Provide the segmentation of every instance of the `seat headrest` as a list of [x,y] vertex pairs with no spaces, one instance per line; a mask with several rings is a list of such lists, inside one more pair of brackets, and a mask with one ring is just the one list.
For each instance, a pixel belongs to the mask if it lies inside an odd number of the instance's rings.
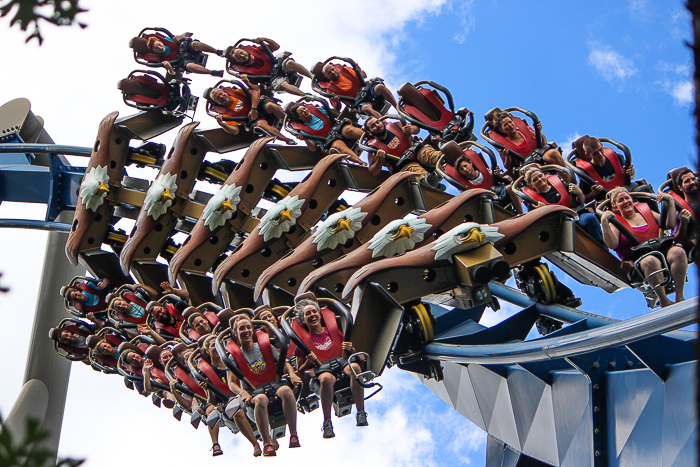
[[229,308],[225,308],[217,313],[218,318],[221,323],[225,323],[228,322],[233,315],[233,311]]
[[585,151],[583,145],[586,140],[589,139],[589,135],[583,135],[575,140],[572,144],[572,148],[576,153],[577,157],[581,158],[585,158]]
[[462,149],[458,144],[453,141],[450,141],[442,146],[441,150],[445,157],[447,163],[453,166],[455,166],[457,159],[465,154]]
[[323,74],[323,68],[325,64],[322,62],[318,62],[311,68],[311,72],[318,81],[326,81],[326,79],[324,75]]
[[177,344],[171,348],[171,352],[172,352],[174,358],[179,358],[179,355],[188,349],[187,345],[183,343],[179,343]]
[[495,113],[500,112],[501,112],[501,109],[497,107],[494,107],[494,108],[488,111],[484,116],[484,117],[487,122],[491,122],[493,120]]
[[51,328],[49,331],[49,338],[57,342],[60,336],[60,333],[64,330],[61,328]]
[[95,349],[96,346],[103,338],[99,336],[95,335],[91,335],[86,338],[86,343],[91,349]]
[[681,172],[685,170],[690,170],[686,167],[678,167],[668,172],[667,177],[668,180],[671,180],[672,187],[674,191],[680,194],[681,192],[680,188],[678,184],[678,177]]
[[162,349],[156,345],[150,345],[147,349],[145,353],[146,357],[150,359],[155,363],[159,363],[160,355],[162,351]]
[[199,313],[201,314],[198,309],[192,306],[188,306],[183,312],[182,314],[184,319],[187,320],[195,313]]
[[295,297],[295,305],[301,301],[304,300],[312,300],[316,302],[318,302],[318,300],[313,292],[306,292],[301,294],[300,294]]

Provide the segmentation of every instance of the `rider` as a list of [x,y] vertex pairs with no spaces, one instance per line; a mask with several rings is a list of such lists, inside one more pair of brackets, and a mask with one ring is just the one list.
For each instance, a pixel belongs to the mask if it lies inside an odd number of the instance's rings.
[[391,161],[386,158],[387,152],[396,158],[401,159],[404,153],[412,144],[411,137],[421,131],[418,127],[408,123],[404,124],[399,131],[392,130],[382,121],[375,117],[370,117],[365,123],[364,127],[367,132],[385,146],[389,148],[389,152],[381,149],[369,154],[369,173],[376,176],[381,170],[382,166],[387,165],[395,172],[403,171],[426,175],[435,167],[442,153],[427,144],[423,144],[414,153],[410,160],[399,165],[399,161]]
[[[324,117],[330,117],[324,106],[318,105],[298,103],[292,103],[287,110],[287,114],[292,121],[301,123],[309,127],[309,131],[317,130],[316,135],[302,129],[302,134],[308,136],[322,136],[327,138],[325,142],[325,147],[320,149],[333,149],[343,154],[347,154],[349,160],[361,165],[366,165],[350,147],[362,136],[362,130],[358,127],[348,120],[344,120],[331,127],[331,125],[325,125]],[[339,109],[340,105],[340,101],[338,97],[333,97],[330,102],[334,105],[331,109],[332,116],[337,118],[340,114]],[[299,138],[304,140],[310,150],[316,151],[318,147],[318,143],[301,135]],[[332,130],[337,130],[339,126],[340,131],[335,131],[329,141],[328,137]],[[314,113],[319,113],[323,115],[314,115]],[[310,110],[309,105],[314,108]]]
[[[227,368],[216,350],[216,335],[210,335],[203,339],[201,354],[210,366],[220,383],[227,384],[232,392],[235,384],[236,376]],[[248,441],[254,446],[254,457],[260,456],[262,452],[247,417],[243,411],[237,410],[232,417],[235,424]],[[223,453],[218,443],[218,425],[212,430],[213,452],[213,457]],[[212,391],[209,391],[209,401],[211,405],[206,410],[206,415],[209,415],[214,409],[217,402]]]
[[673,232],[675,242],[685,246],[689,242],[695,243],[697,241],[688,238],[689,236],[688,227],[690,219],[694,217],[697,207],[700,203],[700,185],[696,176],[689,168],[683,168],[676,177],[676,181],[678,188],[681,192],[686,205],[682,211],[677,215],[677,225]]
[[[522,204],[519,198],[512,188],[512,179],[508,176],[501,175],[500,168],[496,167],[491,176],[492,184],[488,189],[494,192],[498,197],[498,203],[501,205],[511,203],[518,214],[523,214]],[[462,175],[469,185],[467,188],[478,187],[483,183],[485,176],[479,169],[468,155],[464,154],[455,161],[455,169]],[[486,169],[485,162],[481,154],[477,154]]]
[[[571,208],[571,207],[582,206],[584,197],[580,187],[570,182],[567,187],[559,178],[552,178],[553,184],[550,181],[538,167],[532,167],[525,170],[525,180],[530,189],[527,193],[538,203],[531,209],[547,205],[560,205]],[[578,219],[575,223],[582,228],[593,238],[602,245],[605,246],[601,230],[601,226],[596,216],[592,213],[584,210],[578,214]]]
[[[275,382],[277,375],[276,368],[279,351],[271,345],[269,338],[264,332],[255,333],[251,320],[244,315],[236,319],[232,326],[238,351],[234,348],[232,353],[236,366],[253,386],[250,393],[234,382],[229,379],[229,388],[241,397],[241,403],[254,408],[255,420],[264,444],[263,456],[276,456],[275,449],[271,442],[268,407],[270,397],[278,396],[281,400],[285,418],[290,430],[290,437],[289,448],[295,448],[300,447],[296,424],[296,401],[292,389],[287,385],[279,385],[274,391],[256,390],[256,386]],[[290,364],[286,361],[285,366],[292,384],[300,384],[301,380],[296,374]]]
[[629,191],[653,193],[653,189],[644,182],[626,185],[625,180],[628,175],[631,180],[635,175],[635,170],[631,164],[625,171],[624,167],[625,161],[622,155],[615,153],[607,153],[598,138],[590,137],[583,142],[583,148],[589,161],[579,159],[577,163],[596,183],[592,185],[582,178],[579,184],[585,197],[585,203],[595,200],[601,200],[605,198],[604,192],[609,191],[618,186],[625,186]]
[[[313,294],[307,293],[308,298],[297,298],[295,309],[297,321],[307,327],[311,353],[307,356],[298,348],[294,351],[299,367],[298,372],[302,373],[306,370],[310,370],[313,376],[311,387],[320,397],[324,419],[323,428],[323,438],[331,438],[335,436],[331,419],[331,409],[334,393],[334,386],[338,377],[350,378],[350,387],[357,408],[356,421],[356,426],[368,426],[367,415],[364,409],[364,390],[353,376],[353,372],[346,359],[342,357],[343,352],[355,353],[351,342],[346,342],[342,333],[335,322],[330,323],[322,321],[322,311]],[[334,374],[329,366],[323,364],[330,360],[335,360],[341,364],[342,374]],[[361,372],[360,366],[355,362],[351,364],[356,374]]]
[[[279,92],[283,91],[300,96],[306,95],[298,87],[293,85],[288,82],[289,77],[297,73],[307,77],[311,79],[313,76],[306,68],[299,64],[289,57],[290,54],[286,52],[275,58],[268,55],[262,46],[253,46],[251,47],[231,47],[226,50],[226,58],[235,64],[245,67],[255,72],[248,71],[248,74],[257,75],[269,75],[278,63],[282,72],[281,76],[274,76],[272,80],[269,84],[273,90]],[[280,46],[274,41],[268,38],[261,37],[252,40],[258,44],[265,44],[271,52],[279,51]]]
[[[489,122],[489,126],[496,132],[500,134],[508,140],[514,147],[510,149],[506,148],[499,149],[502,158],[507,171],[513,176],[522,163],[514,160],[511,154],[511,150],[526,159],[537,147],[534,139],[535,131],[532,127],[528,127],[530,135],[523,135],[514,122],[511,113],[504,111],[498,110],[493,113],[492,119]],[[534,161],[543,164],[552,164],[565,166],[564,160],[560,152],[555,143],[551,143],[548,148],[541,157],[541,161]],[[545,136],[541,135],[543,144],[547,147],[547,142]],[[538,130],[542,130],[542,124],[539,122],[535,125]]]
[[[610,248],[615,250],[622,261],[633,261],[631,250],[632,242],[610,222],[613,217],[617,217],[620,221],[640,243],[659,237],[660,214],[648,209],[646,204],[642,203],[635,204],[625,187],[619,187],[612,190],[609,194],[610,203],[612,209],[603,213],[602,219],[603,235],[606,243]],[[687,257],[684,250],[677,246],[672,246],[664,252],[675,287],[676,295],[676,302],[684,301],[684,288],[687,269]],[[663,268],[660,260],[652,254],[641,259],[640,266],[645,277],[654,286],[658,285],[661,279],[657,274],[651,274]],[[658,200],[666,199],[669,201],[665,229],[672,229],[676,222],[676,213],[675,204],[672,197],[667,194],[659,194]],[[672,305],[666,294],[664,287],[657,287],[656,291],[661,307]]]
[[[389,102],[392,107],[397,108],[397,103],[393,95],[380,79],[370,80],[368,91],[366,98],[361,100],[356,106],[363,114],[378,118],[382,115],[377,111],[381,110],[385,102]],[[351,79],[357,79],[357,73],[351,67],[343,66],[344,70],[351,76],[349,78],[340,73],[333,63],[328,63],[322,67],[322,76],[317,76],[317,79],[328,81],[333,84],[342,95],[347,97],[356,98],[351,92],[353,85]],[[366,74],[360,69],[361,76],[366,79]]]
[[[241,79],[247,82],[251,98],[249,99],[244,92],[236,93],[234,88],[208,88],[204,93],[204,97],[214,106],[220,106],[227,109],[216,117],[217,123],[228,133],[236,136],[239,132],[238,125],[246,125],[250,127],[257,127],[289,144],[295,145],[296,143],[293,139],[285,137],[273,124],[275,120],[284,118],[284,111],[279,105],[277,99],[266,97],[262,99],[259,86],[250,83],[245,76]],[[250,109],[247,114],[249,120],[238,122],[224,122],[223,117],[246,117],[245,113],[240,112],[244,109]]]
[[220,56],[224,54],[223,50],[217,49],[199,41],[190,38],[185,34],[172,37],[166,37],[167,40],[177,43],[178,47],[177,59],[171,61],[164,59],[172,53],[170,47],[157,37],[153,36],[147,38],[137,37],[133,38],[130,43],[130,47],[138,53],[145,54],[151,53],[159,56],[161,63],[171,75],[175,75],[178,71],[182,70],[199,74],[207,74],[218,77],[223,77],[223,70],[215,71],[208,70],[197,62],[197,57],[203,53],[214,53]]

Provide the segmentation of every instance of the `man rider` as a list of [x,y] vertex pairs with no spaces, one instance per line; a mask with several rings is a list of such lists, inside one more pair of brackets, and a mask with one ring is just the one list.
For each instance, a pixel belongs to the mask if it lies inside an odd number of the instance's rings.
[[[426,144],[415,151],[413,160],[406,163],[399,167],[396,163],[390,163],[386,158],[387,153],[381,149],[374,153],[369,153],[369,173],[376,176],[381,170],[382,166],[387,165],[391,167],[393,171],[404,171],[416,173],[422,175],[427,175],[436,165],[442,153]],[[402,134],[396,134],[387,127],[384,122],[375,117],[370,117],[365,124],[365,130],[375,138],[388,147],[393,148],[399,147],[406,138],[410,139],[414,135],[419,133],[420,129],[416,126],[407,123],[401,127]],[[390,154],[393,156],[400,158],[403,154]]]

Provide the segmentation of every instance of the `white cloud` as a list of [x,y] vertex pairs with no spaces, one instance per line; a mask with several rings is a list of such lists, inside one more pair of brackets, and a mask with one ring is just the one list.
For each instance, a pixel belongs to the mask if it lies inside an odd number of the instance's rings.
[[[456,15],[459,19],[461,30],[455,33],[453,37],[453,40],[460,44],[464,43],[468,35],[473,29],[476,23],[475,17],[473,11],[474,0],[469,0],[458,3]],[[450,6],[451,10],[453,7],[451,4]]]
[[591,43],[588,59],[588,63],[593,66],[601,77],[611,83],[615,80],[624,81],[638,72],[631,60],[626,58],[616,51],[609,45]]
[[694,100],[694,87],[690,78],[692,71],[690,64],[678,64],[663,62],[658,62],[656,68],[664,76],[657,82],[666,93],[670,95],[677,106],[686,107],[691,105]]
[[683,82],[678,82],[671,85],[669,92],[672,97],[677,105],[684,106],[692,105],[694,92],[694,87],[691,81],[685,81]]

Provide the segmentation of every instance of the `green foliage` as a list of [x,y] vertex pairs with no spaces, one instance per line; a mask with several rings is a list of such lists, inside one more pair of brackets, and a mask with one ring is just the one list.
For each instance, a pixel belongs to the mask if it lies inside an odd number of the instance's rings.
[[[45,440],[48,436],[45,432],[40,429],[40,423],[34,419],[27,420],[27,428],[24,440],[20,443],[15,443],[12,438],[12,434],[7,430],[3,428],[3,421],[0,416],[0,466],[7,467],[47,467],[52,463],[55,454],[50,450],[40,446],[41,441]],[[84,460],[64,459],[56,463],[56,467],[76,467],[82,464]]]
[[[29,42],[32,39],[36,38],[41,46],[43,42],[43,38],[40,32],[40,22],[44,21],[59,26],[69,26],[73,24],[77,15],[88,10],[82,9],[79,5],[79,0],[8,0],[4,3],[0,0],[0,17],[4,17],[10,15],[14,8],[14,16],[11,17],[10,26],[11,27],[18,23],[22,31],[26,31],[30,25],[34,24],[34,30],[27,38],[25,42]],[[82,28],[88,27],[85,23],[76,22]]]

